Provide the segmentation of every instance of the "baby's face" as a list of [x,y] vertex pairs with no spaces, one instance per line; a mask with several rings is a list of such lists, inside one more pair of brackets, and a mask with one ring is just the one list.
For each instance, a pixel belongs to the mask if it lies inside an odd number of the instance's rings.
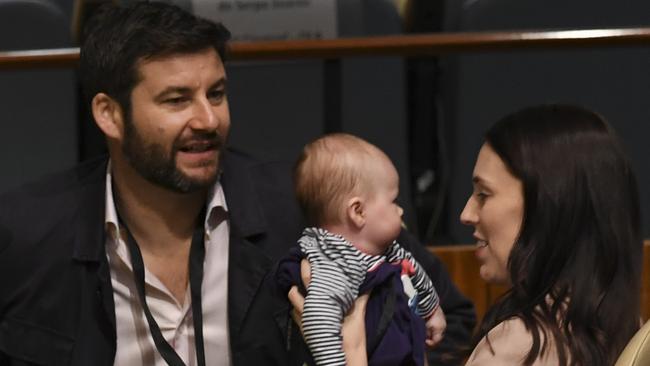
[[377,165],[369,178],[369,183],[367,186],[371,188],[368,194],[364,212],[366,221],[364,232],[367,241],[382,251],[386,249],[396,239],[400,232],[401,228],[403,209],[398,205],[396,201],[399,191],[399,178],[396,170],[392,163],[387,158],[383,157],[374,161]]

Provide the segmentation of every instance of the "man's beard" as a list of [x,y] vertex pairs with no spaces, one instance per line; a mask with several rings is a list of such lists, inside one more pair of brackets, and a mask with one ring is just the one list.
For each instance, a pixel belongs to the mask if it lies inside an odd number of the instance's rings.
[[223,138],[215,132],[211,133],[196,133],[189,139],[181,141],[180,137],[175,139],[168,155],[162,145],[145,141],[133,124],[132,120],[125,120],[124,142],[121,148],[126,159],[139,174],[147,180],[152,183],[178,193],[188,193],[211,187],[216,181],[218,177],[218,167],[216,167],[213,175],[203,179],[189,177],[177,168],[175,158],[182,145],[194,141],[200,141],[207,142],[214,146],[219,153],[218,159],[221,158],[224,144]]

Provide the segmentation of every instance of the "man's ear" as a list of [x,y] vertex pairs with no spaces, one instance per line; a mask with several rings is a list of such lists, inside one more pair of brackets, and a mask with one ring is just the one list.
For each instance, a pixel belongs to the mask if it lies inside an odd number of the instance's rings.
[[361,229],[365,224],[364,202],[361,197],[356,196],[351,198],[347,201],[346,208],[346,214],[347,218],[357,229]]
[[123,111],[116,101],[105,93],[99,93],[92,99],[91,106],[92,114],[97,125],[107,138],[121,140],[123,136],[123,128],[124,124],[123,117]]

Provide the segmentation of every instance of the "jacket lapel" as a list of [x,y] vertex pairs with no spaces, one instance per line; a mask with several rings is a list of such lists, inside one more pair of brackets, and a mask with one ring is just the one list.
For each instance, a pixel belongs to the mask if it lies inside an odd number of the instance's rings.
[[272,263],[270,259],[259,251],[255,244],[241,236],[241,234],[231,226],[229,265],[228,294],[228,306],[230,330],[231,334],[238,334],[246,317],[247,312],[258,290],[265,275],[269,270]]
[[76,233],[73,256],[74,259],[89,266],[95,266],[97,273],[97,283],[89,285],[94,286],[107,319],[113,332],[111,336],[115,337],[115,308],[109,267],[105,253],[105,183],[107,164],[107,159],[102,159],[101,161],[88,164],[79,169],[77,178],[79,183],[78,192],[78,201],[76,213]]
[[230,330],[231,335],[238,334],[246,317],[247,312],[265,276],[271,268],[273,262],[256,243],[267,230],[267,224],[250,171],[251,167],[246,160],[227,152],[224,157],[223,172],[221,179],[229,211],[230,229],[228,295],[228,306]]
[[[231,334],[237,334],[241,328],[251,304],[265,276],[271,269],[273,262],[257,244],[267,230],[267,222],[250,171],[251,167],[247,160],[226,152],[223,162],[223,172],[221,180],[229,210],[230,236],[229,250],[228,293],[229,324]],[[98,164],[92,164],[92,169],[79,170],[79,192],[76,211],[77,219],[76,236],[73,255],[74,259],[96,267],[98,275],[97,291],[104,312],[115,337],[115,308],[109,269],[105,253],[105,186],[106,160]]]

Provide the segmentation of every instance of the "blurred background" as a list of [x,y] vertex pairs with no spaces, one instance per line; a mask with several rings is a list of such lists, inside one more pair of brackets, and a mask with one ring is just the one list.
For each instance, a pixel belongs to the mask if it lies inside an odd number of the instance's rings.
[[[471,172],[485,130],[501,116],[527,105],[554,102],[581,104],[602,114],[618,131],[635,166],[641,192],[645,238],[650,232],[650,170],[648,166],[650,126],[650,47],[642,44],[635,46],[615,46],[452,53],[437,57],[346,57],[339,60],[229,61],[227,65],[232,124],[230,145],[262,158],[293,161],[304,144],[325,132],[344,131],[363,137],[383,149],[391,158],[400,172],[400,198],[409,228],[427,244],[471,244],[471,231],[458,223],[458,217],[471,190]],[[401,0],[180,0],[172,2],[201,16],[221,21],[230,28],[236,41],[252,41],[365,37],[419,33],[474,32],[646,27],[650,25],[650,2],[641,0]],[[75,68],[0,68],[0,192],[105,152],[104,141],[83,104]],[[82,26],[103,1],[55,0],[0,0],[0,58],[5,51],[78,47]]]

